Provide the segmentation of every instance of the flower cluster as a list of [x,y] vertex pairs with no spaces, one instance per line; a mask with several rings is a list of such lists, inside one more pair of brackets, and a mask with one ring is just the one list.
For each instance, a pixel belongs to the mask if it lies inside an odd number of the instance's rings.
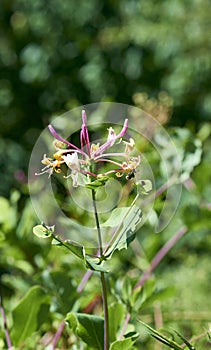
[[[126,173],[127,180],[133,177],[133,176],[129,174],[134,174],[136,168],[140,162],[140,157],[130,157],[130,154],[136,144],[132,138],[127,141],[122,141],[122,137],[126,134],[128,127],[128,119],[125,120],[123,127],[119,134],[116,135],[112,127],[108,127],[108,136],[106,142],[101,145],[99,143],[95,144],[90,142],[87,124],[87,118],[84,109],[82,112],[82,125],[80,135],[81,148],[80,148],[61,137],[50,124],[49,127],[49,131],[55,139],[54,144],[56,151],[52,158],[48,158],[45,153],[42,162],[45,166],[38,175],[48,173],[50,178],[54,171],[57,173],[61,173],[61,167],[63,163],[69,168],[71,172],[67,177],[71,176],[73,183],[73,187],[78,187],[78,177],[79,173],[96,178],[109,175],[109,174],[113,174],[119,177]],[[115,167],[103,174],[98,174],[95,170],[95,165],[98,163],[110,163]],[[107,150],[114,145],[117,140],[124,143],[125,147],[124,152],[107,153]],[[117,157],[123,158],[123,162],[118,162],[114,159]]]

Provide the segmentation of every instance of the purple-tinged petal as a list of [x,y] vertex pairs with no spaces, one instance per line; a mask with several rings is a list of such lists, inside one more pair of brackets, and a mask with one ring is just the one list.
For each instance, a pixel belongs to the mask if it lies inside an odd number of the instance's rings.
[[85,144],[87,148],[87,152],[90,157],[90,143],[88,130],[87,123],[87,119],[85,110],[82,110],[82,127],[80,136],[81,146],[81,147],[83,151]]
[[123,137],[127,131],[128,127],[128,119],[125,119],[125,121],[123,127],[121,131],[118,135],[113,134],[113,138],[110,131],[110,133],[109,137],[107,142],[106,142],[100,147],[94,153],[93,157],[99,156],[101,154],[107,149],[113,145],[116,140]]
[[123,127],[121,131],[116,137],[116,139],[118,139],[124,136],[127,131],[128,127],[128,119],[125,119]]
[[87,126],[87,118],[85,110],[82,110],[82,124],[86,126]]
[[49,130],[53,137],[62,142],[68,145],[68,146],[78,150],[81,154],[81,150],[79,148],[68,141],[64,139],[59,135],[57,133],[53,127],[51,126],[53,125],[48,125]]

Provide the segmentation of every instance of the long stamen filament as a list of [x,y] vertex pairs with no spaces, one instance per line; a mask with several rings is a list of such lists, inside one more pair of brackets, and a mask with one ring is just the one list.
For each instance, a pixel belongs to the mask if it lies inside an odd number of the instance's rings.
[[121,168],[122,166],[123,165],[119,163],[111,160],[109,159],[105,159],[101,158],[103,159],[99,159],[95,162],[99,163],[97,162],[107,162],[115,165]]
[[103,154],[102,154],[93,158],[95,159],[93,160],[97,160],[105,157],[126,157],[126,153],[105,153]]

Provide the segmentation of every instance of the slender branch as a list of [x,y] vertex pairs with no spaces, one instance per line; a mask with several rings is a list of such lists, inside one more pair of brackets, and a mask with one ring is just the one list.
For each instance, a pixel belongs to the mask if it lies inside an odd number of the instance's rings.
[[123,326],[121,332],[119,336],[119,340],[121,340],[123,337],[125,333],[129,322],[131,317],[131,314],[129,313],[127,313]]
[[53,339],[52,346],[52,350],[55,350],[58,342],[60,338],[65,327],[65,323],[63,320],[62,322],[59,326],[57,331]]
[[[105,274],[104,272],[100,272],[101,281],[102,295],[103,304],[104,316],[104,350],[108,350],[109,348],[109,323],[108,310],[107,291],[106,283],[105,278]],[[99,220],[96,203],[95,198],[95,190],[92,190],[92,196],[94,211],[95,220],[98,234],[98,238],[100,255],[102,258],[103,254],[102,239],[101,233]]]
[[102,289],[102,294],[104,313],[104,350],[108,350],[109,348],[109,324],[108,307],[107,294],[107,290],[105,278],[105,274],[104,272],[100,272]]
[[150,278],[152,273],[157,266],[160,262],[165,256],[169,251],[176,243],[187,231],[188,230],[186,226],[183,226],[180,230],[175,233],[173,237],[160,249],[153,259],[149,267],[142,275],[140,279],[137,283],[134,288],[134,290],[138,288],[138,287],[142,287],[146,281],[147,280]]
[[0,308],[2,316],[4,331],[5,331],[5,335],[8,348],[9,349],[13,348],[12,347],[12,343],[10,337],[8,328],[7,323],[6,315],[4,310],[3,305],[2,296],[0,292]]
[[103,253],[102,240],[100,226],[98,214],[97,209],[95,195],[95,190],[92,190],[92,196],[94,211],[95,220],[97,229],[98,237],[99,246],[100,256],[103,256]]
[[77,289],[77,292],[80,293],[82,292],[87,282],[93,273],[93,270],[88,270],[84,275]]

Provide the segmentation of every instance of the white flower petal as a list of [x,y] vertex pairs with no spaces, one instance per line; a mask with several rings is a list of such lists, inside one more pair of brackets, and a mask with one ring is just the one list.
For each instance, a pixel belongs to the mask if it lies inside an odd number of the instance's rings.
[[74,154],[68,154],[63,156],[63,159],[65,163],[71,171],[71,173],[70,175],[73,181],[73,187],[77,187],[78,185],[78,175],[80,171],[80,166],[77,152],[72,153]]
[[72,170],[80,171],[80,166],[77,152],[72,153],[74,154],[68,154],[63,156],[63,159],[67,166]]

